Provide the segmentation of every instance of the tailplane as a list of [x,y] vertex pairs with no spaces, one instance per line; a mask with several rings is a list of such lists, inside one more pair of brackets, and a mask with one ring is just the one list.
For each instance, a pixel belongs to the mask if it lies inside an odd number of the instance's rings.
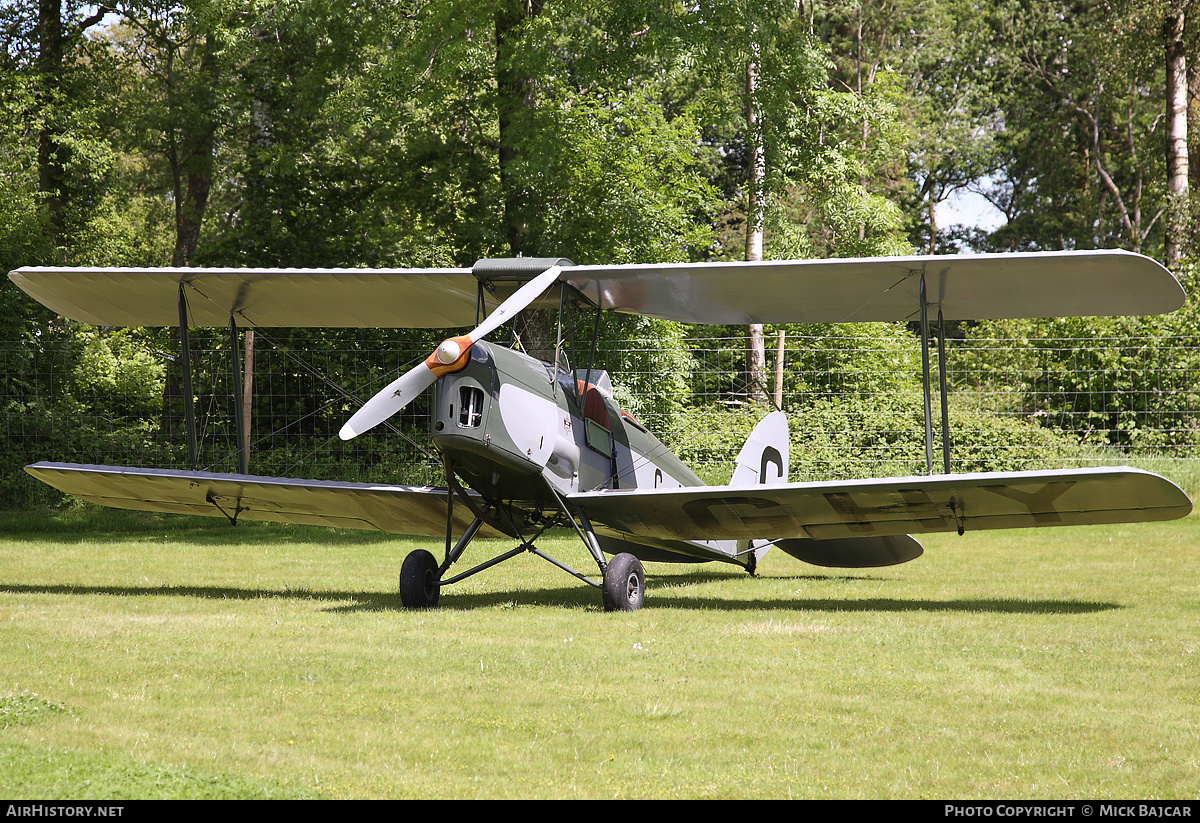
[[[777,546],[787,554],[804,562],[820,566],[843,568],[868,568],[894,565],[910,561],[924,553],[920,543],[908,535],[859,535],[845,538],[817,540],[806,538],[790,538],[776,541],[756,540],[737,540],[736,552],[750,573],[754,574],[758,563],[772,546]],[[789,430],[786,415],[777,411],[768,415],[756,426],[738,455],[730,486],[776,485],[788,483],[789,474]]]

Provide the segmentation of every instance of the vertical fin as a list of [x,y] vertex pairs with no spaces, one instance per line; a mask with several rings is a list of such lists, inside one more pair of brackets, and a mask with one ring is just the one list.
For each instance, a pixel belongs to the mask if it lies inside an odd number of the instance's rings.
[[[780,410],[769,414],[758,423],[739,452],[730,486],[773,485],[787,483],[789,478],[790,462],[789,429],[786,415]],[[755,547],[752,540],[738,541],[737,551],[739,555],[753,548],[753,559],[749,566],[752,573],[757,562],[770,549],[770,543]]]

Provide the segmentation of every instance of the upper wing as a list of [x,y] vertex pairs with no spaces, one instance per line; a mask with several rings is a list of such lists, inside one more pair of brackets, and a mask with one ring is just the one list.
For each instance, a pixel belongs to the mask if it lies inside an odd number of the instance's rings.
[[1176,519],[1188,515],[1192,502],[1177,486],[1157,475],[1126,467],[1069,470],[965,474],[742,487],[687,487],[665,490],[622,490],[579,493],[569,496],[598,525],[636,537],[703,540],[801,538],[830,539],[986,529],[1135,522]]
[[1071,316],[1143,315],[1172,312],[1183,304],[1185,293],[1172,274],[1150,258],[1122,251],[1088,251],[983,255],[955,255],[705,264],[656,264],[621,266],[583,266],[565,270],[563,278],[605,308],[689,323],[730,324],[763,323],[825,323],[910,320],[920,313],[920,275],[925,274],[927,303],[941,307],[946,320]]
[[64,317],[97,325],[124,326],[176,326],[179,322],[179,285],[184,284],[191,326],[228,326],[231,314],[258,327],[444,328],[470,324],[475,316],[478,284],[470,269],[293,269],[217,268],[61,268],[33,267],[12,271],[9,278],[34,298]]
[[[31,475],[67,493],[95,503],[116,508],[245,519],[381,531],[390,533],[425,536],[445,535],[448,489],[310,480],[202,472],[40,462],[25,468]],[[455,506],[455,526],[461,532],[472,520],[465,506]],[[484,526],[479,536],[499,536],[495,530]]]
[[[919,314],[921,274],[925,277],[927,303],[938,306],[949,320],[1060,316],[1141,315],[1171,312],[1182,305],[1185,292],[1169,272],[1152,259],[1120,250],[989,255],[962,255],[724,263],[564,266],[561,277],[604,308],[682,322],[716,324],[905,321]],[[226,326],[231,315],[261,327],[457,327],[474,322],[479,279],[491,283],[498,301],[513,291],[515,279],[483,261],[473,269],[423,269],[21,268],[8,275],[26,292],[64,317],[98,325],[167,326],[177,325],[179,284],[185,284],[191,325]]]

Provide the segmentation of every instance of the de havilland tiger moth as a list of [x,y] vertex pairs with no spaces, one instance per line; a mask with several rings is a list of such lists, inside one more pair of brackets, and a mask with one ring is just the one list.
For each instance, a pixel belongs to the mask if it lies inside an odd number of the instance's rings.
[[[34,477],[78,498],[119,508],[367,529],[446,539],[442,560],[423,548],[407,555],[400,573],[400,601],[410,609],[436,606],[443,588],[522,553],[534,553],[600,590],[605,610],[638,610],[646,595],[642,562],[729,563],[751,572],[771,546],[818,567],[863,568],[905,563],[923,554],[915,533],[1154,521],[1186,517],[1193,503],[1178,487],[1158,475],[1127,467],[988,473],[952,473],[946,419],[945,357],[939,357],[944,473],[933,474],[931,336],[944,348],[944,322],[1005,318],[1159,314],[1180,308],[1185,293],[1171,273],[1148,257],[1120,251],[1065,252],[682,264],[576,265],[565,259],[484,260],[469,269],[29,268],[8,275],[23,291],[66,318],[100,326],[178,326],[186,364],[188,326],[228,327],[235,344],[239,327],[454,328],[475,327],[443,342],[424,360],[377,393],[346,421],[339,436],[350,440],[385,422],[426,390],[433,391],[432,441],[444,465],[444,488],[263,477],[236,473],[39,462],[26,468]],[[692,324],[920,322],[922,343],[927,475],[857,480],[790,482],[788,423],[781,411],[767,413],[743,446],[727,485],[706,485],[636,419],[616,406],[609,375],[594,364],[595,334],[587,355],[568,363],[575,327],[563,318],[598,317],[604,312],[621,312]],[[558,309],[557,352],[550,363],[486,339],[520,312],[537,307]],[[595,580],[542,551],[537,539],[553,525],[571,528],[598,569]],[[457,575],[450,572],[475,536],[509,537],[516,546]]]

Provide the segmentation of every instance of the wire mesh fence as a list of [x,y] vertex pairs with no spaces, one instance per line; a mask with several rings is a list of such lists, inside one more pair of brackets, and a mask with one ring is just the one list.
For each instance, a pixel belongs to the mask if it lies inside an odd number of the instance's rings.
[[[792,424],[792,480],[808,480],[925,473],[930,452],[935,471],[943,469],[937,351],[932,352],[933,443],[927,453],[920,341],[907,326],[874,325],[787,332],[782,340],[769,336],[763,382],[748,382],[741,336],[664,337],[602,341],[596,364],[610,371],[618,401],[711,483],[727,481],[737,451],[752,425],[778,398]],[[996,470],[1127,463],[1192,472],[1200,462],[1200,350],[1194,338],[975,337],[965,333],[949,342],[946,371],[951,471]],[[381,429],[344,443],[337,430],[365,399],[430,352],[433,342],[369,334],[262,330],[233,344],[226,332],[195,333],[191,340],[196,466],[213,471],[239,470],[238,416],[249,413],[248,470],[252,474],[412,483],[440,483],[442,462],[431,445],[428,393]],[[167,331],[146,338],[96,331],[22,343],[0,343],[0,423],[3,427],[3,493],[20,483],[20,466],[40,460],[176,468],[190,467],[178,342]],[[244,408],[236,405],[237,388],[246,389]]]

